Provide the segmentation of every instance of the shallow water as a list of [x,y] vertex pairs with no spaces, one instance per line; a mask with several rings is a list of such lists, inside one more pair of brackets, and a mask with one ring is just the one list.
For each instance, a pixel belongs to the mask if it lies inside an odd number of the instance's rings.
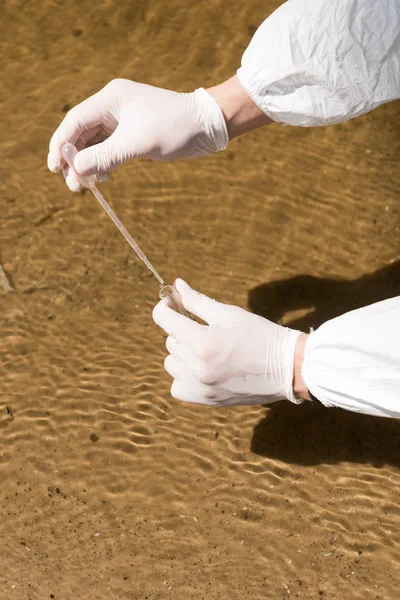
[[[0,599],[207,599],[396,599],[400,582],[399,490],[400,486],[399,423],[306,404],[219,410],[178,403],[169,396],[170,379],[163,369],[164,337],[150,317],[159,292],[156,280],[142,265],[88,192],[74,195],[46,168],[47,142],[67,109],[118,75],[182,91],[222,81],[234,72],[255,27],[279,2],[225,3],[221,1],[134,1],[26,2],[2,2],[5,14],[0,23],[2,92],[0,261],[15,292],[0,292],[1,358],[0,439]],[[118,170],[101,190],[167,282],[179,275],[210,296],[251,309],[283,323],[307,329],[341,312],[400,293],[398,166],[400,143],[398,102],[347,124],[310,130],[274,125],[232,142],[226,152],[200,161],[166,164],[139,161]]]

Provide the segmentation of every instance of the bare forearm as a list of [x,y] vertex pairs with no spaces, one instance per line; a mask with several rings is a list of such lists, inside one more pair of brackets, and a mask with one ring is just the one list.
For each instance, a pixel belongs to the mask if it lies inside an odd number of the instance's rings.
[[296,397],[305,400],[311,400],[307,387],[304,381],[302,376],[301,369],[304,359],[305,346],[309,336],[304,333],[300,335],[297,341],[295,352],[294,362],[293,383],[293,390]]
[[237,75],[216,86],[209,88],[206,90],[216,101],[220,107],[225,118],[230,140],[253,129],[261,127],[272,122],[256,105],[240,83]]

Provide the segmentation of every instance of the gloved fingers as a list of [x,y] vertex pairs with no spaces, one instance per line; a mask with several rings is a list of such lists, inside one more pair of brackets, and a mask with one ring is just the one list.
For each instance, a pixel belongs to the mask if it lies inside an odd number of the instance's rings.
[[216,390],[210,387],[198,383],[192,379],[183,380],[175,379],[171,387],[171,394],[173,398],[188,403],[204,405],[218,408],[234,406],[253,405],[265,405],[276,401],[276,398],[271,399],[261,395],[233,395],[220,390]]
[[[105,139],[100,127],[98,126],[84,132],[76,142],[76,147],[78,152],[86,148],[101,142]],[[62,171],[68,187],[71,191],[76,192],[82,188],[78,177],[75,170],[70,168],[66,162],[62,167]],[[100,175],[96,175],[96,183],[107,181],[109,176],[105,173]]]
[[103,142],[103,141],[110,136],[104,132],[101,126],[97,126],[95,127],[83,132],[77,141],[75,145],[78,151],[78,153],[84,149]]
[[184,306],[187,310],[207,323],[212,324],[218,324],[222,311],[220,310],[226,306],[191,288],[183,279],[177,279],[174,285],[175,285],[181,297]]
[[[174,398],[187,402],[202,404],[213,405],[217,402],[220,394],[219,390],[215,389],[210,385],[205,384],[198,380],[190,368],[180,360],[169,354],[164,361],[164,367],[167,372],[174,380],[171,389],[171,393]],[[222,395],[227,395],[224,391]]]
[[277,401],[277,398],[269,399],[268,397],[257,395],[242,395],[235,396],[231,394],[224,396],[221,395],[218,400],[213,402],[213,406],[220,407],[240,406],[261,405],[267,405]]
[[126,137],[123,132],[123,126],[119,125],[109,137],[106,137],[100,133],[98,134],[99,143],[94,143],[86,144],[84,148],[76,155],[74,165],[78,174],[87,176],[92,175],[101,176],[115,168],[125,160],[126,154],[125,147]]
[[212,406],[216,406],[218,402],[215,392],[210,388],[201,384],[194,379],[190,378],[191,379],[183,380],[175,379],[171,387],[171,394],[173,398],[188,403],[198,404]]
[[183,347],[183,344],[178,342],[177,341],[174,337],[170,336],[168,336],[166,340],[166,348],[169,353],[170,354],[176,358],[181,359],[182,352],[181,348]]
[[[65,164],[62,168],[62,172],[64,176],[67,186],[72,192],[77,192],[81,190],[83,186],[81,184],[78,176],[75,169],[70,168],[68,164]],[[101,175],[96,175],[95,180],[96,178],[96,183],[103,182],[108,179],[108,175],[106,173]]]
[[64,143],[69,142],[75,144],[81,135],[86,131],[97,126],[101,125],[104,119],[105,107],[108,103],[108,98],[104,88],[88,98],[73,108],[68,112],[50,140],[48,159],[48,168],[53,172],[58,172],[64,163],[64,160],[61,154],[61,149]]
[[79,181],[76,173],[74,169],[71,169],[66,163],[62,168],[62,172],[64,176],[65,180],[66,183],[68,187],[72,192],[76,192],[80,191],[81,187],[82,187]]
[[166,347],[168,351],[171,355],[185,363],[188,367],[192,367],[196,362],[200,362],[194,354],[190,345],[183,342],[179,342],[171,336],[169,336],[166,341]]
[[[66,181],[66,183],[69,189],[74,192],[78,192],[82,189],[82,185],[81,185],[75,170],[71,169],[68,165],[63,165],[62,172]],[[100,183],[108,180],[108,174],[102,174],[100,175],[96,175],[95,180],[96,178],[96,183]]]
[[174,337],[178,342],[182,341],[189,342],[198,339],[199,336],[202,336],[202,330],[207,328],[206,327],[178,313],[168,306],[164,300],[160,300],[153,310],[153,319],[155,323],[165,331],[168,335]]
[[226,386],[220,386],[216,387],[203,382],[194,375],[192,369],[186,365],[180,360],[169,354],[165,360],[164,365],[167,372],[174,380],[171,389],[171,394],[175,399],[191,403],[201,404],[211,406],[264,405],[270,404],[280,399],[273,395],[270,396],[256,393],[250,394],[240,386],[235,385],[235,380],[229,381]]
[[85,131],[83,131],[79,138],[75,141],[75,146],[79,152],[84,148],[95,143],[96,138],[98,137],[101,131],[100,125],[96,125],[96,126],[89,129]]
[[167,339],[166,346],[169,353],[177,360],[184,364],[188,370],[189,373],[196,378],[199,382],[207,384],[212,384],[216,382],[217,378],[213,369],[212,366],[201,360],[197,357],[189,344],[181,342],[178,342],[170,336]]
[[[75,171],[70,169],[69,165],[63,159],[62,172],[65,179],[67,185],[70,190],[74,192],[78,192],[82,187],[79,181]],[[82,150],[87,144],[91,144],[98,135],[100,130],[100,126],[96,126],[83,132],[76,142],[75,145],[78,151]]]
[[174,379],[180,379],[178,380],[188,379],[192,377],[190,371],[183,362],[169,354],[164,361],[164,367],[168,374]]

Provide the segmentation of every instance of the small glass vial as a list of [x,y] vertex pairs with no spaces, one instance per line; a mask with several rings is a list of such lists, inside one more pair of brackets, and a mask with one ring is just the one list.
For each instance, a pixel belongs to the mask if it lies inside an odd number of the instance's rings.
[[173,285],[166,285],[160,288],[159,295],[160,299],[168,298],[168,303],[171,308],[177,312],[191,319],[193,318],[191,314],[186,310],[182,303],[180,296],[178,292]]

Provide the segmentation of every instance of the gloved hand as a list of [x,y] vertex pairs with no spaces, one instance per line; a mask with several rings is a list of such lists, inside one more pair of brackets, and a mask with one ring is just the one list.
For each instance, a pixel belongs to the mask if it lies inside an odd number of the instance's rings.
[[295,347],[301,332],[283,327],[235,306],[224,305],[193,290],[182,280],[177,280],[175,285],[187,310],[207,323],[202,325],[174,311],[162,299],[154,308],[153,319],[169,336],[166,343],[169,354],[165,361],[165,369],[174,379],[170,393],[174,398],[187,402],[216,406],[266,404],[287,398],[295,403],[301,403],[300,399],[295,398],[292,390]]
[[70,171],[61,155],[61,147],[67,141],[75,144],[78,150],[74,165],[76,172],[82,175],[98,174],[102,176],[110,170],[135,157],[145,157],[155,160],[172,160],[198,157],[224,149],[229,140],[224,117],[218,103],[202,88],[190,93],[179,93],[123,79],[117,79],[112,81],[101,90],[70,110],[51,138],[48,159],[48,167],[53,173],[63,168],[67,184],[72,191],[77,191],[80,187],[75,173]]

